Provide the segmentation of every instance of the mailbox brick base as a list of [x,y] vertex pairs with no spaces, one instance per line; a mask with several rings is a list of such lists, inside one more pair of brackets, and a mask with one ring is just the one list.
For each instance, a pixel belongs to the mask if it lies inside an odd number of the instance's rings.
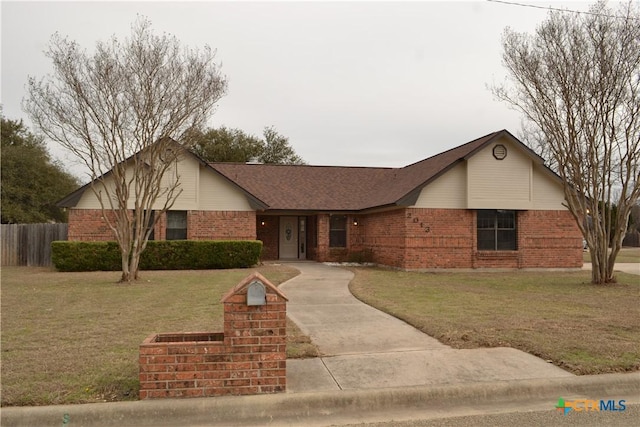
[[[262,276],[256,273],[245,279],[223,297],[224,311],[224,332],[205,332],[154,334],[146,339],[139,347],[139,361],[140,399],[219,396],[224,395],[240,395],[281,392],[286,390],[286,297]],[[266,286],[266,305],[248,306],[246,296],[248,284],[258,279]]]

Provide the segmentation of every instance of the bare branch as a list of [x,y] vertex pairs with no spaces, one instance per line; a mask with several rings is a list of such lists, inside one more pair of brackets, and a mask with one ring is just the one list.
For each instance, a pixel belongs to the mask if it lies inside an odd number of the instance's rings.
[[625,233],[631,208],[636,204],[640,195],[640,70],[640,9],[631,1],[620,6],[614,15],[603,2],[596,3],[587,16],[554,11],[532,36],[506,29],[503,40],[503,63],[508,73],[507,84],[492,87],[494,95],[522,113],[525,119],[523,140],[546,159],[550,167],[564,179],[566,203],[589,246],[593,267],[593,281],[599,283],[613,281],[613,265]]

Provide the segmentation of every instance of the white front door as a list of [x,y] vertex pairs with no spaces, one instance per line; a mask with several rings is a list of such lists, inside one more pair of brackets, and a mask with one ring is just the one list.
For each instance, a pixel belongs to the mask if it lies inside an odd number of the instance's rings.
[[288,217],[284,216],[280,218],[280,226],[279,249],[279,255],[280,259],[298,259],[298,217]]

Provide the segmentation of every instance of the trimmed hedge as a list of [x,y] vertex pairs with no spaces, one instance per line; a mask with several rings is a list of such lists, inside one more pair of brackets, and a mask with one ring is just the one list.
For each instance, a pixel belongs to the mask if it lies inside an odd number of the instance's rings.
[[121,270],[121,256],[119,248],[116,242],[89,242],[55,241],[51,243],[51,253],[52,263],[58,271],[116,271]]
[[[166,270],[246,268],[257,264],[262,250],[262,241],[201,241],[173,240],[171,241],[149,241],[141,256],[140,265],[140,270]],[[96,242],[56,241],[52,244],[52,263],[58,271],[120,271],[122,267],[120,250],[116,242]]]

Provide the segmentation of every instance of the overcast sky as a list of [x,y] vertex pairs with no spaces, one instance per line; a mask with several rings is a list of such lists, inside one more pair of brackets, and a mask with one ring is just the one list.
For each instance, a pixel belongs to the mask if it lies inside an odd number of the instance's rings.
[[[259,136],[265,126],[274,126],[310,165],[404,166],[505,127],[518,136],[521,116],[493,98],[486,86],[503,80],[505,73],[501,64],[501,37],[505,27],[530,33],[547,17],[548,10],[486,1],[450,2],[98,2],[15,2],[1,1],[2,46],[1,101],[5,118],[28,120],[20,107],[28,76],[42,77],[51,71],[51,65],[43,53],[52,34],[57,31],[91,50],[97,40],[107,40],[110,36],[127,37],[137,13],[149,17],[156,33],[169,32],[190,47],[212,46],[229,82],[228,94],[221,99],[209,125],[237,128]],[[589,2],[527,2],[523,3],[585,11]],[[54,154],[65,161],[70,160],[52,146]]]

